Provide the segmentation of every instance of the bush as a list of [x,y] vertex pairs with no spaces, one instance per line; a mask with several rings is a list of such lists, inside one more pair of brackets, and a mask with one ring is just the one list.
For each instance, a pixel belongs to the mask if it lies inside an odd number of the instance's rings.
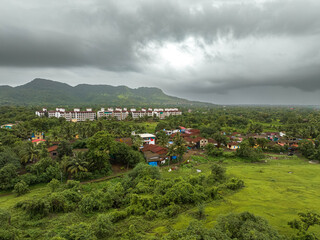
[[82,197],[84,198],[80,201],[79,206],[80,211],[84,213],[92,213],[93,211],[97,211],[103,208],[102,207],[100,203],[100,202],[91,195],[86,195],[88,196]]
[[160,179],[161,177],[161,175],[159,171],[159,168],[153,167],[144,163],[140,163],[129,173],[129,177],[130,177],[136,182],[134,183],[138,183],[140,180],[149,178],[152,179]]
[[111,219],[110,215],[105,214],[101,214],[100,216],[99,214],[96,220],[93,224],[92,227],[95,234],[99,239],[108,237],[112,235],[114,231],[114,227],[112,222]]
[[244,212],[239,214],[231,214],[219,218],[216,228],[225,233],[232,239],[262,239],[277,240],[282,239],[278,232],[271,227],[266,220],[260,217],[254,215],[248,212]]
[[97,238],[95,236],[94,232],[90,226],[91,225],[82,222],[81,223],[72,225],[67,227],[64,237],[69,240],[96,240]]
[[82,198],[82,195],[81,194],[77,192],[72,190],[73,189],[67,189],[62,192],[63,195],[69,202],[76,203],[80,202]]
[[14,187],[14,186],[17,181],[18,174],[17,173],[17,167],[13,164],[8,164],[1,168],[0,171],[0,189],[6,190],[7,189]]
[[29,173],[25,173],[27,174],[24,174],[20,176],[19,177],[20,180],[23,181],[29,185],[35,184],[39,182],[39,181],[36,175]]
[[33,200],[18,202],[16,205],[17,208],[20,208],[26,211],[27,214],[32,218],[41,218],[47,216],[49,212],[50,208],[50,206],[47,199],[31,199]]
[[18,182],[17,184],[15,184],[13,192],[16,193],[17,193],[18,197],[19,196],[26,194],[28,191],[29,193],[29,186],[23,181]]
[[230,182],[227,183],[227,188],[233,190],[237,190],[244,187],[244,181],[236,178],[232,178],[230,181]]
[[72,180],[68,180],[66,184],[66,188],[69,189],[78,189],[76,190],[80,189],[80,182],[78,181]]
[[50,212],[66,212],[68,209],[68,202],[64,195],[60,193],[52,193],[48,198],[48,199],[50,206]]
[[147,212],[145,216],[147,220],[152,220],[156,218],[157,217],[157,213],[155,211],[151,210],[147,211]]
[[128,214],[127,213],[127,212],[123,210],[121,211],[115,211],[111,213],[110,214],[110,218],[113,223],[115,223],[126,218]]
[[220,182],[224,182],[226,178],[225,174],[226,170],[225,168],[218,164],[212,164],[211,167],[211,173],[208,179],[209,182],[211,183]]
[[0,240],[13,240],[15,239],[15,235],[13,230],[11,229],[9,230],[5,229],[1,229],[0,227]]
[[173,217],[176,216],[179,212],[180,211],[180,207],[179,206],[175,204],[172,204],[167,207],[165,208],[164,209],[165,214],[169,217]]
[[60,186],[60,182],[56,179],[53,179],[46,185],[50,188],[51,192],[55,192]]
[[0,226],[4,226],[11,223],[11,217],[10,213],[6,210],[2,209],[0,209]]

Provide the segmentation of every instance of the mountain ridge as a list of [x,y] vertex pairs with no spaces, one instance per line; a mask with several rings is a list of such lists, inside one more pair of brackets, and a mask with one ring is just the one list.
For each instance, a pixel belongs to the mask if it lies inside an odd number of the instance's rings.
[[75,86],[71,86],[65,83],[46,79],[36,78],[34,80],[22,85],[14,87],[6,85],[0,86],[0,105],[31,105],[35,106],[44,105],[48,106],[55,105],[108,105],[112,106],[115,105],[140,106],[144,105],[165,106],[214,106],[214,104],[194,101],[167,95],[160,88],[152,87],[146,87],[130,88],[124,85],[118,86],[105,85],[101,84],[97,85],[85,84],[79,84]]

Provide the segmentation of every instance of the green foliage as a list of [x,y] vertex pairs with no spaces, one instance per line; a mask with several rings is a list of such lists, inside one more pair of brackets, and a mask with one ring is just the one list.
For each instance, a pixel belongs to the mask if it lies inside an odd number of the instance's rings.
[[8,164],[12,164],[18,168],[20,167],[20,160],[16,153],[10,148],[6,147],[2,149],[0,147],[0,169],[6,165]]
[[15,184],[17,180],[18,175],[17,172],[17,168],[14,164],[10,163],[12,164],[7,164],[7,165],[0,169],[0,189],[4,190],[12,188]]
[[57,179],[53,179],[46,185],[50,188],[51,192],[55,192],[60,186],[61,185],[60,183]]
[[145,218],[150,221],[154,220],[157,216],[157,215],[156,211],[152,210],[148,210],[146,213]]
[[264,156],[261,148],[254,148],[250,147],[249,143],[244,141],[240,145],[240,149],[239,147],[236,151],[236,156],[240,157],[241,158],[247,159],[251,161],[257,161],[263,158]]
[[48,200],[50,208],[50,212],[58,213],[59,212],[67,212],[68,208],[68,202],[64,194],[60,193],[53,193],[49,195],[47,200]]
[[254,215],[248,212],[244,212],[239,214],[230,214],[219,218],[216,228],[227,235],[230,239],[260,239],[277,240],[282,239],[278,232],[271,227],[266,220],[260,217]]
[[20,208],[26,211],[26,212],[30,217],[31,218],[36,218],[34,219],[41,218],[42,218],[48,215],[50,208],[50,206],[47,200],[48,199],[43,198],[37,199],[39,198],[34,198],[34,199],[18,202],[16,205],[17,208]]
[[11,216],[10,212],[4,209],[1,209],[0,207],[0,226],[5,226],[10,224],[11,222]]
[[21,181],[15,184],[13,192],[17,194],[19,196],[23,195],[30,191],[29,188],[29,186],[23,181]]
[[208,181],[211,183],[220,182],[224,182],[226,178],[225,171],[226,173],[226,169],[220,165],[215,163],[213,164],[212,164],[210,168],[211,168],[211,174],[209,176]]
[[80,224],[74,224],[70,226],[68,226],[64,234],[62,235],[68,240],[95,240],[97,239],[94,233],[94,231],[89,224],[82,222],[78,223]]
[[201,222],[197,221],[192,221],[186,229],[182,230],[175,230],[171,231],[168,235],[163,238],[165,240],[176,240],[181,239],[194,240],[192,239],[200,240],[204,239],[209,240],[231,240],[231,238],[227,236],[228,235],[224,233],[217,229],[208,229],[203,226]]
[[223,156],[223,151],[224,153],[223,149],[219,148],[217,148],[214,144],[210,143],[205,146],[205,150],[207,155],[213,157],[218,157]]
[[159,171],[159,168],[153,167],[145,163],[140,163],[128,174],[130,178],[132,178],[135,183],[137,183],[143,179],[148,179],[146,178],[155,179],[160,179],[161,177],[161,175]]
[[106,214],[100,214],[95,221],[92,226],[92,228],[95,234],[99,239],[108,237],[112,236],[115,230],[115,228],[112,223],[110,215]]
[[233,190],[237,190],[242,188],[246,185],[244,185],[244,181],[240,179],[234,178],[232,178],[227,184],[227,188]]
[[292,228],[298,230],[297,236],[293,238],[296,240],[313,240],[319,239],[313,233],[309,233],[308,231],[310,227],[317,225],[320,225],[320,215],[316,213],[312,212],[308,212],[304,213],[300,213],[298,214],[299,218],[298,220],[296,219],[287,223]]

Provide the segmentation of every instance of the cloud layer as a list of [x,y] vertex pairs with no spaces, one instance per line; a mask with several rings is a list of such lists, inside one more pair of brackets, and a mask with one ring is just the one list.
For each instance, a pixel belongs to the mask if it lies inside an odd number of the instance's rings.
[[114,1],[92,0],[83,1],[69,0],[63,1],[43,0],[16,1],[0,0],[1,5],[0,16],[0,84],[16,84],[29,81],[31,79],[22,79],[22,75],[32,76],[31,72],[41,74],[31,77],[50,77],[60,81],[95,83],[158,86],[170,93],[193,98],[208,96],[205,100],[215,101],[212,96],[224,95],[232,102],[238,103],[239,99],[232,99],[231,91],[245,91],[249,88],[266,89],[283,88],[286,96],[291,94],[293,87],[303,94],[314,94],[309,103],[320,100],[316,93],[320,88],[320,2],[316,0],[272,0],[214,1],[204,0],[198,1],[184,0],[176,1],[162,0]]

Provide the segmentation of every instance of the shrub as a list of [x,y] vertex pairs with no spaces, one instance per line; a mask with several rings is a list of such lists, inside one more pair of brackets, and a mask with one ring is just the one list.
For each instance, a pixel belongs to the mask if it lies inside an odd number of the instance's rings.
[[39,181],[36,175],[29,173],[25,173],[27,174],[24,174],[20,176],[19,177],[20,180],[23,181],[29,185],[35,184],[39,182]]
[[27,214],[32,218],[41,218],[47,216],[49,212],[50,208],[50,206],[47,199],[36,199],[37,198],[27,201],[18,202],[16,205],[17,208],[20,208],[26,211]]
[[226,178],[225,174],[226,170],[225,168],[218,164],[212,164],[211,167],[211,174],[210,174],[208,179],[210,183],[219,182],[224,182]]
[[0,239],[3,240],[14,240],[15,238],[15,234],[13,230],[11,229],[9,230],[0,228]]
[[230,181],[230,182],[227,183],[227,188],[232,190],[236,190],[244,187],[244,181],[236,178],[232,178]]
[[4,167],[0,169],[0,189],[5,189],[3,190],[9,189],[13,187],[17,181],[17,175],[18,177],[17,171],[17,167],[13,164],[10,163],[10,164],[5,165]]
[[271,227],[266,220],[260,217],[254,215],[248,212],[244,212],[239,214],[231,214],[219,218],[216,228],[227,234],[231,239],[264,239],[277,240],[282,239],[278,232]]
[[13,192],[16,193],[17,193],[18,196],[20,196],[27,193],[28,191],[29,193],[29,186],[23,181],[18,182],[17,184],[15,184]]
[[9,212],[7,210],[1,209],[0,210],[0,225],[2,226],[6,226],[4,225],[10,224],[11,220],[11,216]]
[[68,180],[66,184],[66,188],[69,189],[80,189],[80,182],[78,181],[72,180]]
[[69,240],[95,240],[97,239],[94,234],[94,232],[90,226],[91,225],[82,222],[81,223],[72,225],[67,227],[64,237]]
[[91,195],[87,195],[80,201],[79,205],[79,208],[81,212],[86,213],[90,213],[94,211],[97,211],[101,209],[101,205],[100,202]]
[[111,219],[110,215],[105,214],[101,214],[100,216],[99,214],[96,220],[93,224],[92,227],[95,234],[99,239],[108,237],[112,235],[114,231],[114,227],[112,222]]
[[142,179],[150,178],[153,179],[160,179],[161,177],[161,175],[159,171],[159,168],[153,167],[144,163],[138,163],[135,168],[129,173],[129,177],[131,177],[137,183]]
[[179,212],[180,211],[180,207],[179,206],[175,204],[172,204],[167,207],[165,208],[164,209],[165,214],[169,217],[173,217],[176,216]]
[[110,214],[110,218],[113,223],[115,223],[126,218],[128,214],[127,213],[126,211],[122,210],[120,211],[115,211],[111,213]]
[[48,198],[48,200],[50,204],[50,212],[64,212],[68,210],[68,202],[64,195],[60,193],[52,193]]
[[55,192],[60,186],[60,182],[56,179],[53,179],[46,185],[50,188],[51,192]]
[[155,211],[151,210],[147,211],[147,212],[145,216],[147,220],[152,220],[156,218],[157,217],[157,213]]
[[67,189],[62,192],[63,196],[70,202],[77,203],[81,201],[82,197],[82,195],[81,194],[77,192],[72,190],[73,189]]

